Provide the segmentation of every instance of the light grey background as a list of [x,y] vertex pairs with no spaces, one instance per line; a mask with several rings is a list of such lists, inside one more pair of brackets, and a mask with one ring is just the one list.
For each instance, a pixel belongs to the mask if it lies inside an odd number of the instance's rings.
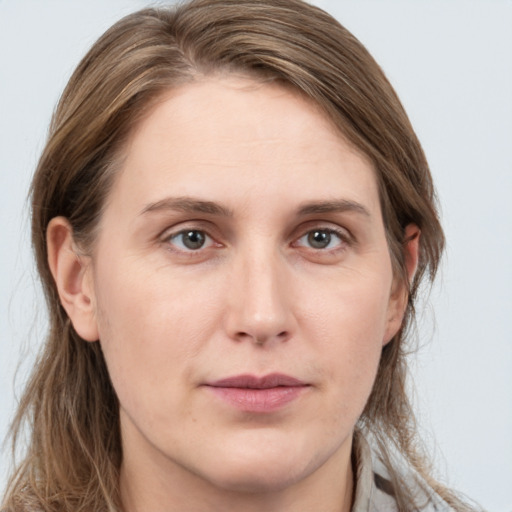
[[[321,0],[315,2],[333,14],[369,48],[396,87],[426,150],[438,188],[448,242],[441,278],[433,291],[419,326],[421,351],[412,363],[418,416],[438,470],[445,482],[467,493],[492,512],[512,512],[512,2],[508,0],[379,0]],[[37,293],[36,279],[30,255],[26,198],[30,177],[43,144],[52,109],[73,68],[94,40],[115,20],[147,3],[135,0],[91,0],[84,2],[65,0],[0,0],[0,437],[4,437],[22,381],[44,333],[44,305]],[[0,457],[0,488],[9,468],[7,449]],[[13,384],[16,367],[21,360],[16,388]]]

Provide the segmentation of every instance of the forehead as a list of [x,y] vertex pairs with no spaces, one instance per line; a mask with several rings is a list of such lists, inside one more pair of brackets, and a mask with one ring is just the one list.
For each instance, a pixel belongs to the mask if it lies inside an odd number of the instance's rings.
[[218,196],[219,200],[229,201],[239,197],[246,200],[252,195],[270,197],[286,192],[284,199],[292,198],[298,202],[314,199],[335,199],[347,195],[356,200],[370,202],[373,210],[376,206],[377,190],[373,167],[368,158],[350,145],[318,106],[292,90],[276,84],[262,84],[248,79],[227,76],[207,78],[170,91],[160,97],[149,113],[134,130],[124,150],[122,169],[114,193],[131,191],[133,201],[157,202],[166,194],[176,196]]

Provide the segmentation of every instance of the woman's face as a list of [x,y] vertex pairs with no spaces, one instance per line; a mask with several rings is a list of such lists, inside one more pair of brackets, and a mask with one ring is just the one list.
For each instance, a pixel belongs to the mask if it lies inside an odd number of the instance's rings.
[[138,126],[127,145],[123,164],[104,211],[91,264],[85,271],[91,303],[88,331],[97,333],[119,401],[125,466],[148,474],[171,475],[179,481],[191,478],[222,489],[253,491],[278,490],[349,460],[352,432],[370,394],[382,348],[401,325],[404,294],[395,286],[372,165],[337,133],[324,115],[302,97],[278,85],[262,85],[235,77],[206,79],[170,92]]

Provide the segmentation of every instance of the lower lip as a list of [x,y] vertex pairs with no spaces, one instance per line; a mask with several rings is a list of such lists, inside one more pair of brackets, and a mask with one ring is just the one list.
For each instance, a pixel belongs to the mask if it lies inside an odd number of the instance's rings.
[[247,412],[254,412],[261,413],[277,411],[298,398],[305,390],[309,386],[281,386],[272,388],[262,389],[223,387],[218,387],[208,386],[208,389],[224,401],[238,409]]

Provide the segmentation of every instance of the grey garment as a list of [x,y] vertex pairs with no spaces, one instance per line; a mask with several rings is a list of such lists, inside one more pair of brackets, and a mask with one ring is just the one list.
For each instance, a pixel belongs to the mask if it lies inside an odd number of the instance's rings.
[[[352,512],[398,512],[398,507],[394,497],[393,489],[388,472],[375,450],[372,450],[369,443],[361,434],[354,439],[355,446],[356,470],[356,478],[355,499]],[[456,512],[444,500],[431,489],[414,471],[400,471],[400,473],[415,497],[416,507],[414,512]]]

